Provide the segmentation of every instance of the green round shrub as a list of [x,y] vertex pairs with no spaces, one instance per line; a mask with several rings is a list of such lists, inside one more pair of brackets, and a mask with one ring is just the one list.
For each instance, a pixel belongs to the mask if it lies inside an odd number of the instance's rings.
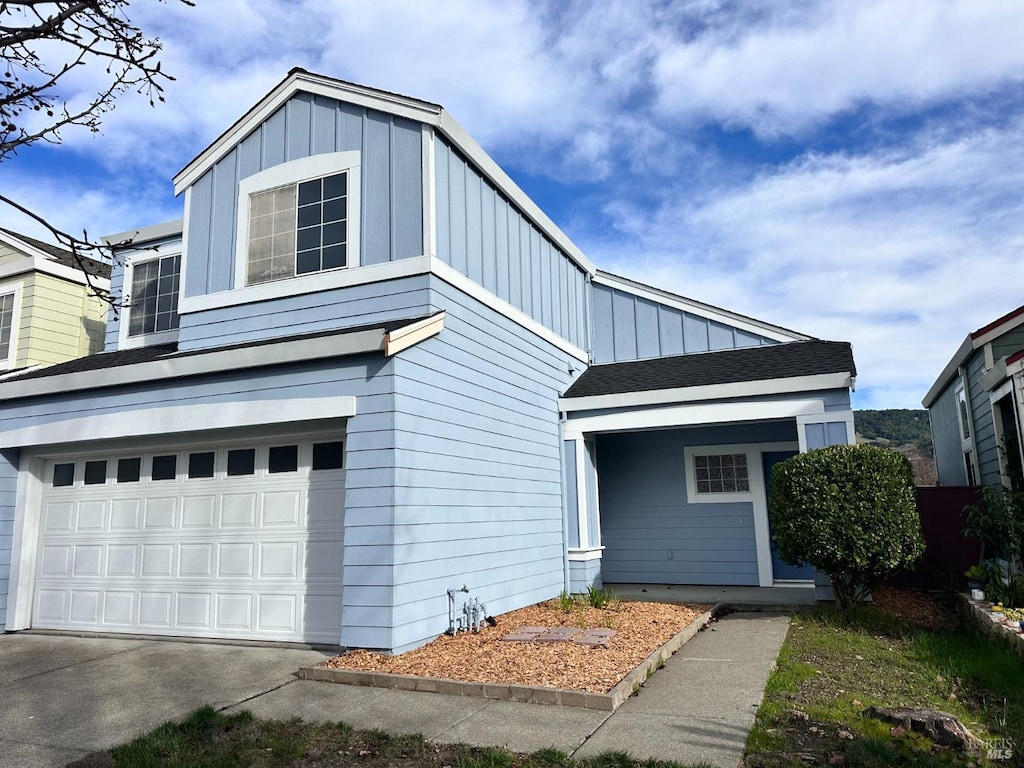
[[772,533],[783,559],[796,565],[810,564],[827,574],[832,580],[836,601],[846,611],[862,600],[894,570],[913,566],[924,551],[911,466],[907,458],[895,451],[870,445],[837,445],[800,454],[775,466],[772,471],[769,508]]

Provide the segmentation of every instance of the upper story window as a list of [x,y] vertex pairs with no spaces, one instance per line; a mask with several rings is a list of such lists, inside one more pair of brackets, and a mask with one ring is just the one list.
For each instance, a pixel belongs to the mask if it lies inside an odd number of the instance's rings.
[[236,287],[250,286],[358,265],[359,153],[350,151],[317,155],[278,165],[243,180],[240,184],[239,206],[238,263],[236,270]]
[[128,316],[128,336],[132,337],[178,329],[178,298],[181,254],[171,254],[154,258],[134,261],[131,266],[130,302]]
[[8,291],[0,294],[0,368],[10,367],[13,355],[13,334],[15,315],[15,301],[16,295],[14,291]]

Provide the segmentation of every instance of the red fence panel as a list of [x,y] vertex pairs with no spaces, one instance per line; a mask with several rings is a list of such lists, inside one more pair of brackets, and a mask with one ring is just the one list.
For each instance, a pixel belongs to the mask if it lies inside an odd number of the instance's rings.
[[963,536],[962,530],[966,524],[966,516],[963,512],[963,507],[977,503],[980,497],[980,488],[961,486],[917,487],[917,509],[920,517],[926,548],[921,561],[915,570],[901,572],[893,575],[887,582],[895,585],[939,590],[963,588],[965,582],[964,571],[979,562],[981,554],[981,544],[978,540]]

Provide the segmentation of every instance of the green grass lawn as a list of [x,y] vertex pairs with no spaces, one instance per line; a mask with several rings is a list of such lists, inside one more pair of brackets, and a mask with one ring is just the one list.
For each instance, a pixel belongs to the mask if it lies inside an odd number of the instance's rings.
[[[397,736],[378,731],[359,731],[340,723],[313,724],[300,721],[261,721],[246,712],[226,715],[204,706],[181,723],[168,723],[133,741],[103,753],[98,753],[72,764],[68,768],[307,768],[499,768],[683,768],[679,763],[649,760],[640,762],[621,752],[610,752],[586,760],[574,760],[555,749],[542,750],[529,755],[516,754],[503,749],[429,743],[421,736]],[[692,768],[711,768],[702,764]]]
[[896,765],[926,766],[977,765],[978,760],[937,749],[924,737],[891,733],[891,726],[862,714],[870,705],[921,707],[952,713],[983,740],[1012,739],[1017,745],[1013,759],[991,765],[1024,765],[1024,664],[1004,646],[966,627],[938,632],[926,630],[868,607],[856,610],[847,622],[836,610],[813,610],[795,615],[747,744],[746,766],[791,766],[828,765],[833,756],[841,754],[846,768],[885,768]]

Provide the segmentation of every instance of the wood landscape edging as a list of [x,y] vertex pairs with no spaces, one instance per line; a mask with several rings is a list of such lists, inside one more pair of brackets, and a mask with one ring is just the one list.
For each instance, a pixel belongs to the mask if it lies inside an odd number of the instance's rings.
[[557,705],[613,712],[634,693],[674,654],[720,613],[724,610],[726,604],[718,603],[697,617],[665,643],[655,650],[607,693],[600,693],[513,684],[466,682],[441,678],[330,668],[326,661],[313,666],[300,667],[297,677],[307,680],[392,689],[427,692],[530,703]]

